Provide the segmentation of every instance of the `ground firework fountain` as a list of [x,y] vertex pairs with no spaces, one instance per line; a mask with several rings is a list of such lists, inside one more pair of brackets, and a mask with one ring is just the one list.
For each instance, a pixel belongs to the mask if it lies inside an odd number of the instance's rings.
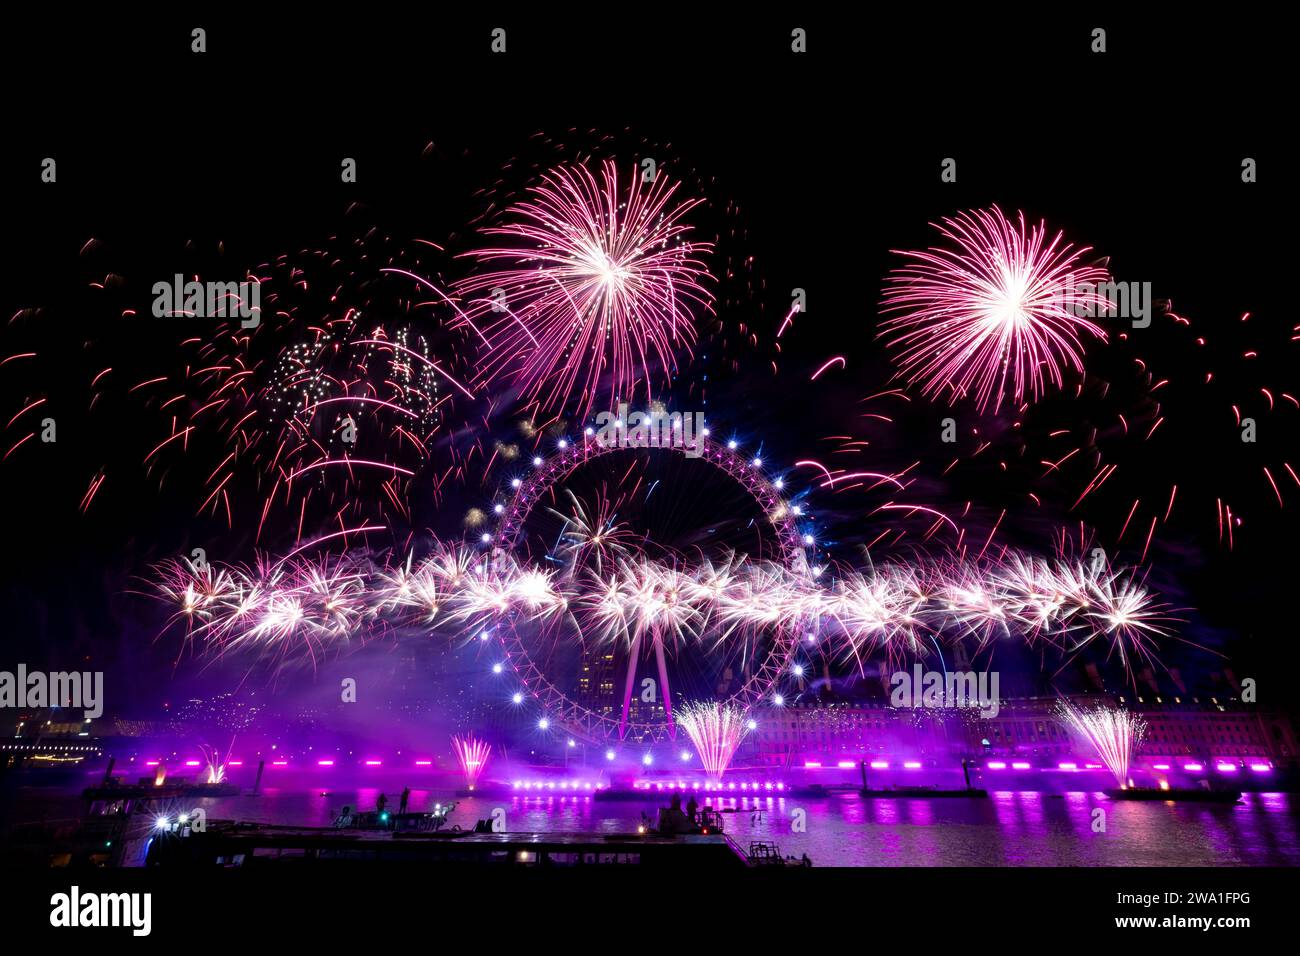
[[466,789],[471,790],[475,789],[478,779],[486,767],[491,751],[491,746],[467,733],[464,737],[457,735],[452,737],[453,748],[465,779]]
[[1076,708],[1067,701],[1061,703],[1061,712],[1072,728],[1094,748],[1100,758],[1115,778],[1117,786],[1122,789],[1128,786],[1128,770],[1131,757],[1140,744],[1147,726],[1141,718],[1122,708],[1097,707],[1090,709]]
[[682,707],[677,714],[677,723],[688,735],[695,746],[705,770],[715,780],[721,779],[750,727],[744,712],[740,708],[716,702],[695,702]]
[[231,746],[223,757],[216,748],[206,744],[200,744],[199,746],[204,758],[204,762],[206,767],[205,782],[209,784],[220,784],[225,782],[226,766],[230,759],[230,755],[233,748],[234,742],[232,739]]

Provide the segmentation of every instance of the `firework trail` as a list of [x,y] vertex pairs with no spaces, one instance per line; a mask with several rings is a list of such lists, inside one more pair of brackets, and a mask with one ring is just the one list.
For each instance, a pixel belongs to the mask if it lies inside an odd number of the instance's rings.
[[[383,264],[401,262],[418,267],[409,250],[389,248],[370,237],[275,258],[239,272],[261,303],[256,324],[246,328],[239,318],[202,318],[182,313],[163,315],[159,335],[176,335],[175,359],[163,363],[126,353],[112,337],[98,344],[86,395],[87,408],[94,415],[131,420],[136,461],[121,461],[121,446],[104,443],[80,507],[85,512],[130,466],[196,500],[195,514],[223,519],[228,527],[255,527],[258,538],[299,540],[325,527],[381,518],[387,523],[411,518],[411,489],[420,477],[429,477],[435,501],[465,452],[448,442],[475,401],[462,379],[471,354],[464,329],[453,327],[454,305],[432,293],[413,296],[411,282]],[[26,428],[39,414],[44,400],[28,403],[7,426],[11,434]],[[133,317],[149,313],[137,303],[122,299],[120,313]],[[445,470],[426,476],[426,468],[441,451]]]
[[[1284,513],[1287,501],[1300,487],[1296,450],[1300,435],[1300,400],[1292,383],[1297,335],[1244,313],[1227,322],[1201,323],[1173,311],[1171,305],[1156,314],[1149,332],[1124,336],[1090,357],[1089,377],[1073,400],[1050,416],[1030,415],[1018,438],[1034,447],[1022,460],[1043,463],[1031,477],[1072,503],[1071,510],[1088,517],[1116,543],[1139,548],[1144,559],[1158,530],[1174,534],[1189,533],[1231,552],[1250,519]],[[1201,468],[1194,480],[1187,475],[1187,450],[1195,449],[1198,461],[1214,461],[1214,468]]]
[[1062,384],[1066,370],[1083,371],[1083,334],[1105,339],[1105,331],[1082,316],[1104,314],[1111,302],[1096,293],[1096,285],[1110,280],[1105,269],[1081,264],[1089,250],[1064,243],[1062,232],[1051,236],[1045,224],[1027,226],[1023,212],[1014,226],[995,205],[989,209],[962,212],[935,227],[948,244],[923,251],[895,251],[913,261],[890,274],[882,303],[886,317],[880,333],[894,353],[900,375],[929,398],[946,393],[952,403],[972,395],[979,411],[998,410],[1006,399],[1018,404]]
[[505,212],[505,225],[484,228],[483,234],[510,242],[464,254],[491,268],[454,284],[454,291],[467,300],[466,321],[478,322],[489,348],[478,370],[477,382],[516,387],[522,399],[549,413],[569,409],[583,419],[598,405],[604,410],[642,395],[649,400],[679,366],[678,351],[688,353],[698,336],[692,308],[712,312],[711,277],[701,258],[713,245],[688,239],[692,229],[682,220],[702,199],[677,200],[678,184],[660,172],[648,185],[636,167],[622,186],[615,161],[607,159],[596,174],[583,164],[555,169]]
[[466,789],[473,790],[480,776],[485,769],[491,753],[491,746],[467,733],[464,737],[457,735],[452,736],[452,745],[465,780]]
[[1088,710],[1077,708],[1064,699],[1060,705],[1060,713],[1078,735],[1089,743],[1115,778],[1117,787],[1124,788],[1128,787],[1128,770],[1131,758],[1141,742],[1146,730],[1146,725],[1142,718],[1123,709],[1100,706]]
[[749,728],[745,713],[737,707],[716,702],[691,702],[680,708],[677,713],[677,723],[684,729],[694,745],[706,771],[714,780],[720,780],[728,767]]

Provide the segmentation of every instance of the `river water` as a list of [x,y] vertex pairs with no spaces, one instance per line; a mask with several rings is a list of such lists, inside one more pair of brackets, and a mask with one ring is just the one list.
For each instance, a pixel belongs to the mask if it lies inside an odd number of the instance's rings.
[[[1127,866],[1300,865],[1300,800],[1292,793],[1249,793],[1236,805],[1112,802],[1100,793],[1078,791],[1061,794],[1020,791],[992,791],[988,800],[903,798],[864,800],[854,794],[817,798],[781,796],[721,798],[726,832],[744,849],[754,840],[776,842],[784,854],[807,855],[819,866]],[[628,832],[635,830],[643,812],[653,819],[665,799],[642,802],[599,801],[585,795],[529,795],[457,799],[448,791],[412,790],[410,811],[423,811],[455,799],[457,805],[448,822],[468,829],[500,807],[510,831]],[[200,800],[210,818],[305,826],[328,826],[344,805],[373,810],[380,788],[292,788],[266,788],[259,795]],[[23,819],[74,815],[75,794],[28,791],[18,808]],[[396,810],[398,791],[386,790],[390,808]]]

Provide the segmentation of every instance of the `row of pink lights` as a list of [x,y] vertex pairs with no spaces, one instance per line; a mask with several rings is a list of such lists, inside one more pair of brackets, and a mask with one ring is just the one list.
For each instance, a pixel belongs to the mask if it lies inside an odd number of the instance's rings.
[[513,789],[533,790],[553,790],[557,789],[564,790],[601,790],[604,785],[598,782],[594,783],[583,781],[560,781],[558,787],[555,781],[516,781],[513,782]]
[[[1215,770],[1224,773],[1235,773],[1240,769],[1237,764],[1222,761],[1215,763]],[[1250,770],[1257,773],[1267,773],[1273,770],[1272,764],[1264,762],[1254,762],[1249,765]],[[1182,764],[1182,770],[1189,772],[1202,772],[1205,768],[1204,764],[1195,762]],[[1007,770],[1007,761],[987,761],[985,767],[990,770]],[[1009,764],[1012,770],[1033,770],[1031,762],[1015,761]],[[890,769],[890,761],[874,760],[869,763],[871,769],[881,770]],[[1057,766],[1058,770],[1074,771],[1079,769],[1078,763],[1061,761]],[[918,770],[923,767],[920,761],[904,761],[902,767],[908,770]],[[852,769],[858,766],[857,761],[840,761],[835,765],[841,769]],[[1157,763],[1151,765],[1154,770],[1167,771],[1173,769],[1170,763]],[[820,769],[824,764],[816,761],[805,761],[804,769]],[[336,764],[334,759],[321,759],[316,762],[319,767],[331,767]],[[382,767],[382,760],[368,759],[362,762],[367,767]],[[433,760],[416,760],[413,764],[417,767],[429,767],[433,765]],[[225,763],[225,767],[241,767],[245,762],[241,760],[230,760]],[[200,761],[192,759],[184,762],[185,767],[197,767],[205,765]],[[1099,770],[1103,768],[1101,764],[1085,763],[1084,770]],[[271,761],[271,766],[281,767],[289,765],[288,760]],[[159,766],[160,760],[146,761],[145,766]],[[528,789],[528,785],[515,782],[514,786]],[[737,789],[734,783],[728,785],[727,789]],[[751,789],[759,789],[759,784],[753,783]],[[705,789],[713,789],[714,785],[706,784]],[[772,783],[767,783],[765,789],[772,789]],[[538,783],[535,787],[542,789],[544,784]],[[777,784],[776,789],[783,789],[783,784]],[[723,789],[722,784],[717,784],[716,789]],[[741,783],[741,790],[747,786]],[[645,789],[651,788],[647,782]],[[656,785],[660,790],[664,785]],[[700,789],[697,783],[694,788]]]
[[[1222,761],[1215,763],[1215,769],[1223,773],[1235,773],[1240,769],[1237,764]],[[1270,763],[1254,762],[1249,765],[1251,771],[1259,773],[1269,773],[1273,768]],[[1192,762],[1182,765],[1182,770],[1188,772],[1202,772],[1205,768],[1205,764]],[[985,766],[990,770],[1006,770],[1008,765],[1005,761],[988,761]],[[1073,771],[1080,769],[1078,764],[1073,762],[1062,762],[1057,765],[1058,770]],[[1010,764],[1012,770],[1026,770],[1033,769],[1030,763],[1017,761]],[[1171,771],[1172,765],[1168,763],[1151,764],[1152,769],[1162,771]],[[1100,763],[1085,763],[1083,770],[1099,770],[1104,769]]]
[[[433,767],[434,761],[428,759],[414,760],[414,767]],[[320,759],[316,761],[316,765],[322,767],[332,767],[337,762],[333,759]],[[363,761],[363,766],[374,767],[382,766],[383,762],[378,759],[368,759]],[[199,760],[191,759],[183,762],[185,767],[197,767],[207,765]],[[228,760],[222,765],[226,767],[240,767],[244,765],[244,760]],[[286,759],[270,761],[270,766],[279,767],[289,766],[290,761]],[[146,766],[154,767],[160,765],[164,761],[156,760],[145,761]]]
[[[1031,763],[1026,761],[1012,761],[992,760],[986,762],[985,767],[990,770],[1005,770],[1009,766],[1014,770],[1027,770],[1034,769]],[[1214,766],[1218,771],[1226,773],[1236,772],[1240,767],[1236,764],[1219,760]],[[1253,762],[1249,766],[1252,771],[1262,773],[1270,772],[1273,768],[1270,762]],[[869,762],[870,769],[883,770],[890,769],[891,763],[886,760],[873,760]],[[1190,772],[1199,772],[1205,769],[1204,764],[1193,762],[1182,765],[1182,770]],[[1076,762],[1061,762],[1057,766],[1058,770],[1074,771],[1080,769]],[[923,767],[921,761],[909,760],[902,763],[903,768],[909,770],[917,770]],[[858,761],[847,760],[838,762],[836,766],[841,769],[853,769],[859,766]],[[805,761],[804,769],[821,769],[825,765],[817,761]],[[1168,763],[1157,763],[1151,765],[1154,770],[1169,771],[1172,765]],[[1097,770],[1104,769],[1102,765],[1097,763],[1085,763],[1084,770]]]
[[673,782],[660,782],[638,781],[633,784],[634,789],[653,790],[677,790],[734,791],[738,789],[744,791],[774,790],[779,791],[785,791],[785,784],[781,782],[773,783],[769,781],[762,784],[756,782],[743,782],[738,785],[734,782],[724,783],[705,782],[702,786],[698,781],[688,784],[681,781]]

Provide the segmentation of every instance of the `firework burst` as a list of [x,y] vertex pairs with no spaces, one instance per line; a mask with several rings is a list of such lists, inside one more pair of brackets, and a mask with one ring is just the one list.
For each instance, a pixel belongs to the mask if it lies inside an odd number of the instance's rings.
[[1046,225],[1027,226],[1023,212],[1014,226],[996,206],[989,209],[961,212],[936,227],[947,244],[924,251],[897,251],[912,262],[894,271],[888,279],[882,305],[889,317],[883,320],[881,334],[893,350],[900,375],[929,398],[947,393],[952,403],[972,395],[981,413],[991,404],[995,412],[1007,398],[1018,404],[1062,383],[1066,370],[1082,371],[1084,334],[1105,339],[1104,331],[1083,316],[1101,314],[1111,305],[1095,288],[1110,279],[1104,268],[1082,264],[1088,248],[1077,249],[1064,241],[1062,232],[1050,236]]
[[505,223],[482,231],[509,243],[477,249],[465,255],[493,268],[457,283],[454,290],[468,299],[467,321],[485,318],[480,333],[491,346],[478,372],[478,381],[507,383],[545,411],[560,411],[575,401],[574,412],[584,417],[598,402],[611,409],[619,401],[653,397],[654,385],[665,383],[678,366],[678,351],[690,349],[698,337],[692,308],[712,311],[711,278],[701,258],[711,250],[711,243],[691,241],[684,218],[702,199],[677,199],[678,184],[661,173],[647,184],[638,169],[621,185],[615,161],[608,160],[594,173],[582,164],[548,172],[526,199],[507,208]]
[[594,503],[587,504],[567,488],[566,493],[572,503],[569,515],[549,508],[550,513],[564,522],[564,529],[561,534],[561,551],[570,562],[570,571],[575,572],[589,564],[599,575],[609,560],[628,558],[635,538],[629,527],[617,519],[618,503],[602,493]]

